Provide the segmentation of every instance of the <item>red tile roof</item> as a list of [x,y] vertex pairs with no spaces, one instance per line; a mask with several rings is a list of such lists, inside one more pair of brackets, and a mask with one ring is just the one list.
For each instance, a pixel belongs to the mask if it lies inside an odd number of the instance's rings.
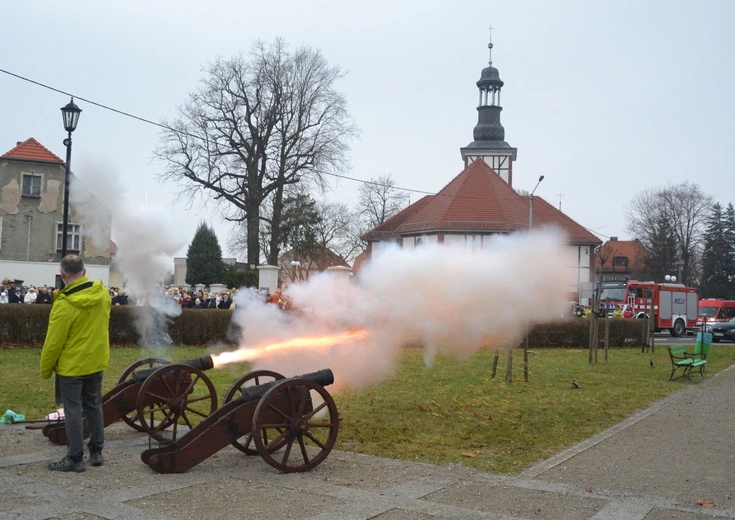
[[[528,228],[529,208],[529,196],[521,196],[503,180],[482,160],[475,160],[437,194],[424,197],[384,223],[365,234],[362,239],[377,240],[393,236],[432,233],[460,232],[507,233]],[[563,213],[539,197],[534,197],[534,227],[555,225],[568,233],[570,244],[602,244],[601,240]]]
[[362,264],[366,261],[368,257],[367,250],[363,250],[359,255],[358,254],[354,261],[352,267],[353,271],[355,271],[359,270],[362,266]]
[[374,228],[362,237],[365,238],[373,238],[390,237],[395,236],[395,232],[402,224],[425,206],[435,196],[431,195],[426,195],[389,219]]
[[45,162],[64,164],[64,161],[57,156],[33,138],[30,138],[25,141],[17,143],[15,147],[1,156],[2,158],[26,160],[30,161]]
[[[639,240],[623,241],[615,239],[605,242],[600,249],[596,262],[598,270],[601,266],[601,259],[606,258],[604,272],[615,272],[615,271],[636,273],[643,269],[645,260],[651,255]],[[613,257],[628,257],[628,263],[627,267],[613,265]]]
[[[561,229],[568,235],[570,244],[592,244],[599,245],[603,243],[599,238],[556,207],[540,197],[534,195],[534,212],[533,223],[534,229],[537,225],[537,221],[540,225],[553,225]],[[524,201],[528,204],[529,196],[523,196]]]

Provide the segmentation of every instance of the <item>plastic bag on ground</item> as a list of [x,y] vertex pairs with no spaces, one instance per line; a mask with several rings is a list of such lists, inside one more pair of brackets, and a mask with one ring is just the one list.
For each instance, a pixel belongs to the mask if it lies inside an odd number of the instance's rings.
[[19,414],[11,410],[7,410],[4,415],[0,419],[0,424],[10,424],[25,421],[25,417],[23,414]]

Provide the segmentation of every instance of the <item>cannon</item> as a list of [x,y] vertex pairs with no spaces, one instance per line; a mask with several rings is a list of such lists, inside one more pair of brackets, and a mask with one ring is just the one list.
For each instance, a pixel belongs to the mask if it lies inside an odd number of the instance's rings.
[[[326,458],[336,442],[339,426],[339,419],[335,402],[324,387],[334,382],[332,370],[326,369],[286,379],[278,373],[260,370],[248,373],[233,384],[226,394],[223,405],[195,427],[168,445],[148,449],[141,454],[141,460],[158,473],[180,473],[188,470],[230,444],[249,455],[259,454],[268,464],[283,472],[303,472],[314,468]],[[269,379],[273,381],[260,383]]]
[[[192,429],[196,417],[205,418],[217,409],[218,401],[215,387],[203,371],[213,368],[213,361],[210,355],[173,364],[158,358],[148,358],[135,362],[126,369],[118,380],[117,385],[102,397],[103,418],[105,427],[121,419],[138,431],[146,432],[154,439],[160,442],[172,442],[179,434],[179,425],[183,423]],[[42,431],[47,438],[57,444],[64,445],[67,441],[64,421],[47,424]],[[85,422],[85,438],[87,434]],[[149,367],[140,369],[145,365]]]

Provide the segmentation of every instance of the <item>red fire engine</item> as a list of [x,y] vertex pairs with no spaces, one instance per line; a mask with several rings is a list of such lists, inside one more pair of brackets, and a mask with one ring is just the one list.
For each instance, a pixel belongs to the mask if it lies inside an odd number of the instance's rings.
[[694,328],[697,321],[699,298],[698,289],[684,286],[683,284],[629,281],[626,288],[626,304],[632,308],[636,318],[642,318],[650,314],[653,305],[654,326],[656,332],[667,328],[672,336],[677,337]]

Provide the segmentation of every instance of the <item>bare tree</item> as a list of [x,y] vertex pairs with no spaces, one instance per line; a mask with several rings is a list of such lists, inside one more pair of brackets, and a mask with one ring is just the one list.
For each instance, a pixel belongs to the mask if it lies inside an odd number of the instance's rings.
[[314,232],[317,242],[324,248],[332,251],[349,263],[354,260],[360,246],[359,241],[354,240],[357,233],[357,220],[356,215],[351,213],[345,204],[325,201],[320,201],[317,206],[318,211],[321,217],[315,226]]
[[402,210],[409,204],[409,193],[397,187],[397,183],[390,174],[368,181],[362,184],[359,191],[358,211],[361,215],[363,231],[365,232],[377,226]]
[[653,263],[657,258],[668,265],[653,266],[652,271],[657,274],[659,270],[666,269],[671,274],[679,274],[680,281],[685,284],[690,284],[697,280],[697,272],[700,254],[708,216],[712,203],[712,197],[703,193],[698,185],[687,182],[676,185],[670,185],[664,188],[647,189],[640,193],[626,206],[627,230],[642,242],[651,254]]
[[703,193],[698,185],[686,182],[681,184],[668,187],[662,193],[662,200],[664,204],[664,212],[672,223],[672,229],[679,245],[679,252],[681,264],[681,283],[691,283],[698,279],[697,272],[697,267],[703,246],[703,241],[707,225],[707,221],[713,202],[712,197]]
[[[306,192],[299,190],[287,190],[288,194],[284,201],[282,228],[280,233],[282,238],[282,246],[288,247],[291,259],[301,262],[305,272],[322,271],[334,264],[337,260],[341,259],[347,262],[354,258],[359,245],[353,240],[356,224],[355,216],[351,214],[345,204],[326,201],[316,201]],[[261,230],[262,236],[271,238],[271,223],[264,221]],[[269,244],[262,246],[268,248]]]
[[[179,182],[185,194],[193,196],[204,190],[213,194],[213,199],[228,203],[220,206],[226,220],[246,224],[248,264],[260,264],[259,234],[261,205],[270,195],[272,203],[271,228],[276,235],[279,229],[284,188],[307,178],[319,184],[324,174],[341,170],[347,166],[348,142],[359,133],[347,111],[347,104],[343,95],[334,90],[334,83],[345,75],[338,67],[329,65],[319,51],[304,46],[289,54],[285,40],[277,39],[268,45],[260,41],[253,43],[248,60],[243,54],[227,59],[218,58],[204,69],[205,76],[200,86],[179,109],[179,117],[171,122],[163,121],[167,127],[154,154],[167,165],[160,178]],[[278,256],[279,236],[273,236],[267,260],[273,263]]]

